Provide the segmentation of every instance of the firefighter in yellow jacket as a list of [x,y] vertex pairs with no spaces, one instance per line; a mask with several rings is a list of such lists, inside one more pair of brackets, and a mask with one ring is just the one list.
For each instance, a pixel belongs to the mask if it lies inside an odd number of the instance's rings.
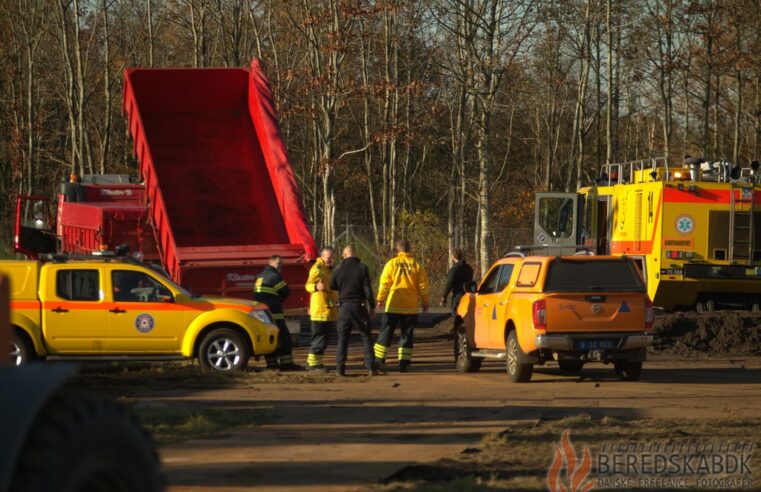
[[309,353],[307,359],[307,370],[324,372],[323,358],[327,342],[328,333],[334,328],[337,317],[337,292],[330,290],[330,279],[335,256],[333,248],[325,247],[321,250],[320,256],[311,268],[305,288],[310,294],[311,341]]
[[396,245],[397,255],[386,264],[381,275],[377,306],[379,309],[385,305],[385,312],[382,326],[374,347],[376,369],[380,371],[385,361],[388,349],[393,337],[396,327],[400,325],[401,333],[398,350],[398,356],[400,372],[406,372],[411,362],[414,336],[414,326],[417,321],[417,316],[421,306],[423,312],[427,312],[429,304],[429,291],[427,273],[410,252],[410,246],[408,240],[399,240]]

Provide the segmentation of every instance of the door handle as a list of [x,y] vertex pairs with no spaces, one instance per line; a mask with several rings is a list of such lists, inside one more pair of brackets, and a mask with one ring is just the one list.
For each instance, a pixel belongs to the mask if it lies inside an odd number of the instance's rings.
[[506,302],[503,301],[499,302],[500,307],[501,306],[506,304],[504,303]]
[[487,307],[491,304],[488,303],[484,303],[483,306],[485,307]]
[[117,307],[116,308],[110,309],[109,312],[118,314],[122,313],[126,313],[126,310],[121,309]]
[[60,306],[53,309],[52,308],[52,312],[58,313],[62,313],[69,312],[69,310]]

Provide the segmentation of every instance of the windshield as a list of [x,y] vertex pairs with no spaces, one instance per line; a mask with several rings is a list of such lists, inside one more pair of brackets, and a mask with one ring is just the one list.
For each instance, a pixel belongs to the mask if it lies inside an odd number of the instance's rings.
[[561,259],[552,262],[549,267],[544,292],[644,292],[644,286],[634,264],[628,260],[573,260],[565,261]]
[[191,293],[190,291],[179,285],[172,280],[163,268],[157,265],[151,264],[146,264],[150,269],[161,276],[163,280],[167,282],[177,290],[181,293],[186,296],[195,298],[200,297]]

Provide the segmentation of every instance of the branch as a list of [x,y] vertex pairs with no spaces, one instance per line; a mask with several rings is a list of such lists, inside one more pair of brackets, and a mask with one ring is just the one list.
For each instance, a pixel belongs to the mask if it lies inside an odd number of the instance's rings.
[[371,145],[371,143],[367,143],[363,148],[343,152],[340,156],[336,158],[336,160],[340,160],[344,157],[353,154],[359,153],[364,151],[368,149]]

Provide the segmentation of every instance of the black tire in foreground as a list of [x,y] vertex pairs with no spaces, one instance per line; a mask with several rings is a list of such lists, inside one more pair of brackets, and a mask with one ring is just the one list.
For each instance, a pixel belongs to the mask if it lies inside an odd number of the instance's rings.
[[626,381],[636,381],[640,378],[643,366],[643,362],[639,361],[618,360],[614,362],[614,369],[619,379]]
[[477,372],[481,367],[483,359],[471,356],[472,350],[468,341],[465,328],[462,324],[458,324],[455,328],[454,347],[454,352],[455,364],[458,371],[462,373],[468,373]]
[[533,373],[533,364],[521,363],[521,349],[514,329],[508,335],[506,342],[506,368],[509,379],[514,382],[529,382]]
[[249,350],[249,346],[240,334],[234,330],[227,328],[218,328],[208,333],[204,338],[200,345],[197,357],[199,361],[200,367],[203,372],[230,372],[241,371],[247,366],[250,355]]
[[105,397],[80,390],[63,388],[47,401],[37,416],[19,454],[10,489],[14,492],[45,492],[54,490],[64,492],[122,492],[137,491],[152,492],[165,490],[165,482],[160,470],[160,462],[151,438],[142,428],[134,415],[128,408]]

